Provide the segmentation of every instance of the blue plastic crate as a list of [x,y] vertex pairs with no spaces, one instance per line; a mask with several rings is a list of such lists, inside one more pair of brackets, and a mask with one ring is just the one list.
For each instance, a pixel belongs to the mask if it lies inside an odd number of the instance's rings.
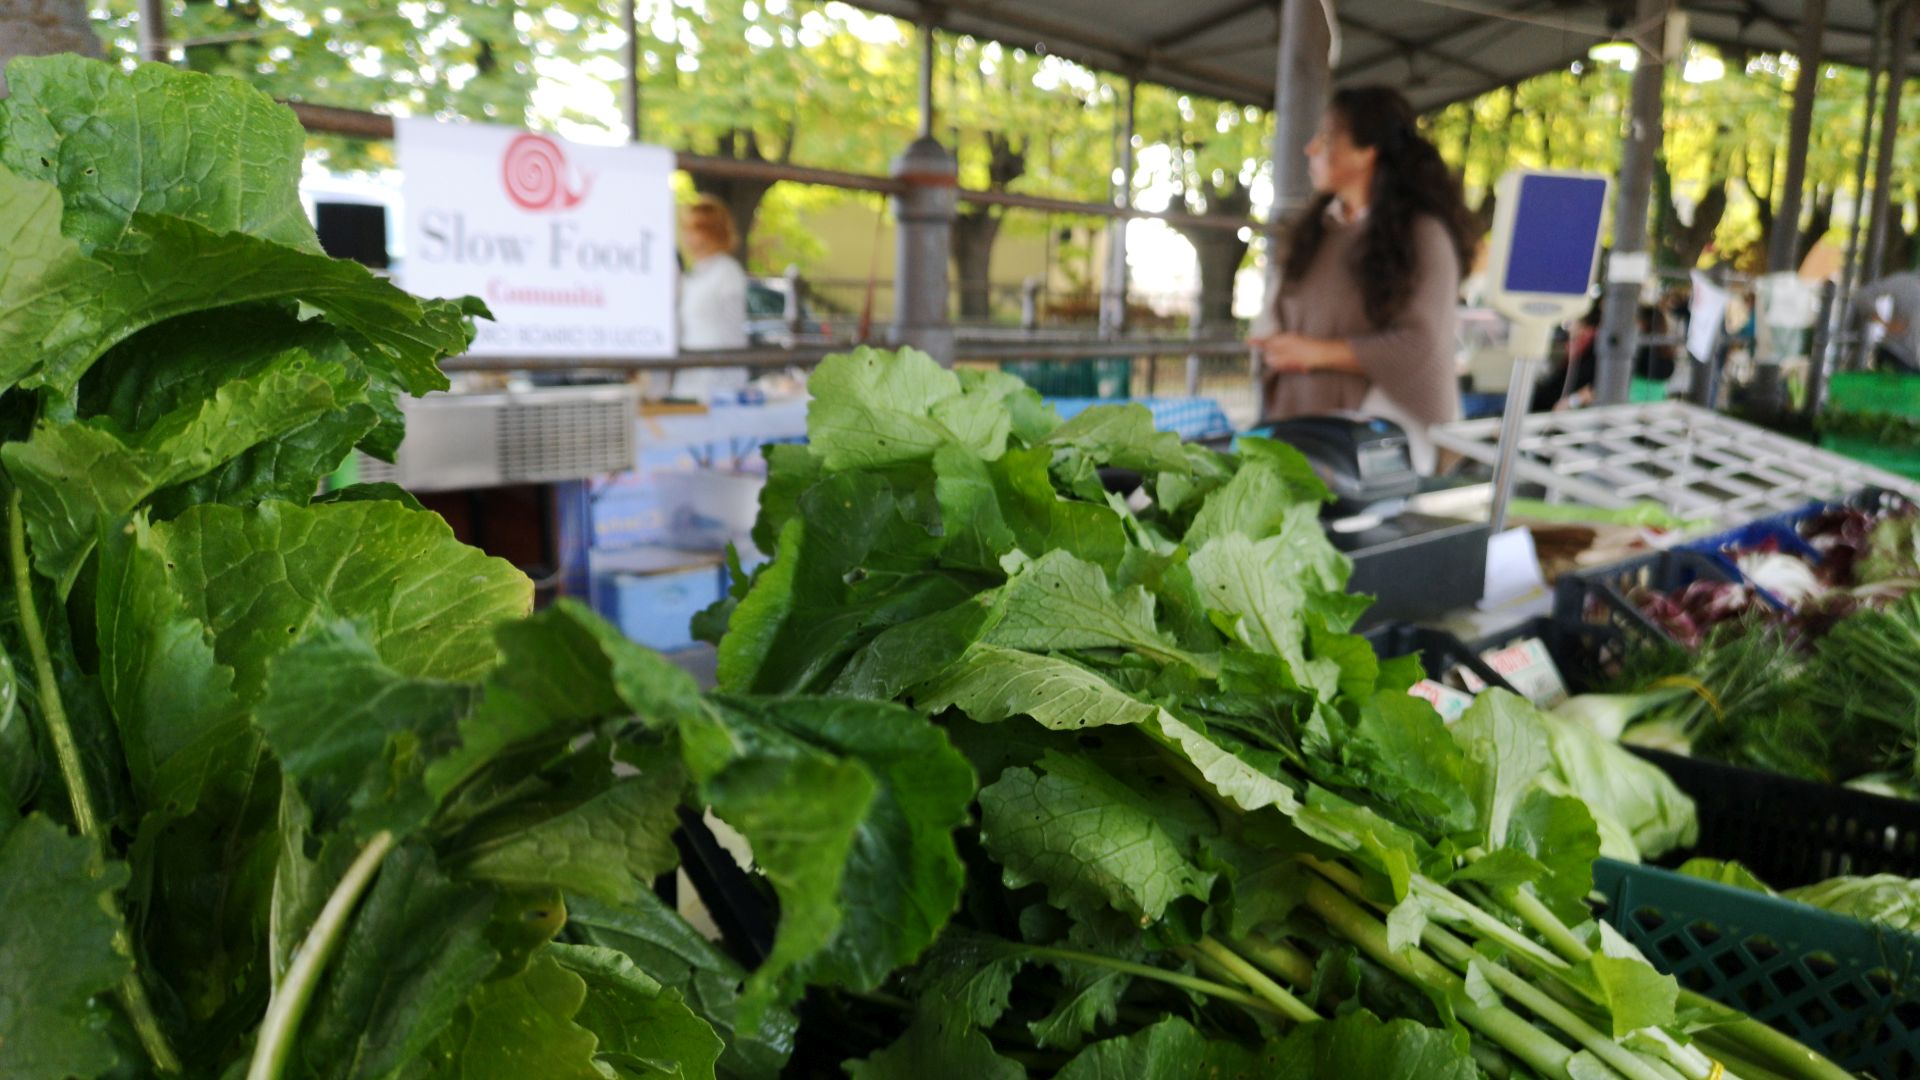
[[1736,552],[1763,547],[1770,541],[1783,553],[1802,557],[1817,566],[1823,558],[1799,533],[1797,523],[1824,508],[1828,504],[1816,503],[1797,511],[1762,519],[1707,537],[1680,545],[1677,550],[1699,553],[1722,567],[1733,579],[1752,586],[1762,599],[1775,608],[1784,609],[1791,607],[1781,597],[1754,584],[1739,568]]
[[596,555],[592,583],[594,609],[618,626],[627,638],[658,651],[669,652],[693,646],[691,624],[694,616],[722,597],[724,570],[709,556],[652,549],[639,549],[614,555]]

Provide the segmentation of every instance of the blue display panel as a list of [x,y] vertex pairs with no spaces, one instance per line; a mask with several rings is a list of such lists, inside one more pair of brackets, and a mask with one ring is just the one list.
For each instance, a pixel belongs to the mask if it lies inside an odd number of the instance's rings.
[[1583,295],[1589,291],[1608,185],[1602,178],[1531,175],[1522,178],[1514,217],[1504,285],[1506,292]]

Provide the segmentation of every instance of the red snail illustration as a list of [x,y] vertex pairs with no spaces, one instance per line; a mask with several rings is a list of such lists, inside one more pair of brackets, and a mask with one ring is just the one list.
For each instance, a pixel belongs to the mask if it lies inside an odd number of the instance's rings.
[[515,204],[526,210],[566,209],[577,205],[586,197],[591,187],[592,176],[580,175],[578,190],[570,186],[569,170],[563,150],[557,142],[543,135],[523,133],[513,139],[503,156],[502,173],[506,193]]

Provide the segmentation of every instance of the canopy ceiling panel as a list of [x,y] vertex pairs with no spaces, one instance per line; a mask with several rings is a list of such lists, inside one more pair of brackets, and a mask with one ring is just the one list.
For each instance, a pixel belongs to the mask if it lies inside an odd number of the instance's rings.
[[[856,0],[858,6],[911,20],[930,19],[949,30],[1052,53],[1101,69],[1130,73],[1143,80],[1248,104],[1271,106],[1275,74],[1279,0],[944,0]],[[1333,0],[1341,29],[1336,84],[1382,83],[1399,87],[1424,111],[1569,64],[1631,20],[1632,0]],[[1696,39],[1760,51],[1794,49],[1803,0],[1683,0]],[[1828,0],[1828,57],[1842,62],[1865,65],[1873,38],[1874,0]]]

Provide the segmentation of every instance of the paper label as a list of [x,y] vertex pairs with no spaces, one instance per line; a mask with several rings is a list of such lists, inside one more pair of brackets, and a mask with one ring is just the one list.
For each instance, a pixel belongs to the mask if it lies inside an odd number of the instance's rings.
[[1512,645],[1481,654],[1483,661],[1519,693],[1537,706],[1549,709],[1569,697],[1566,685],[1542,642],[1536,638],[1528,638]]
[[1409,693],[1428,702],[1440,715],[1445,723],[1451,725],[1470,708],[1473,702],[1473,697],[1432,680],[1421,680],[1409,689]]

